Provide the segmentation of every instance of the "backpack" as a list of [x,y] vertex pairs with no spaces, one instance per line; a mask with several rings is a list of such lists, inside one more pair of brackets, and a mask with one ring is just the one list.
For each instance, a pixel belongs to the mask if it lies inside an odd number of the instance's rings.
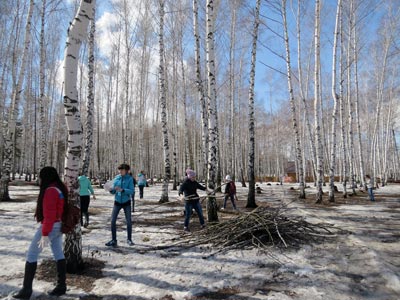
[[229,184],[229,194],[232,195],[236,194],[236,187],[234,182],[232,180]]
[[[61,232],[65,234],[72,232],[80,220],[80,208],[76,206],[72,203],[71,202],[67,202],[67,203],[64,207],[63,213],[61,219],[62,224],[61,228]],[[60,198],[64,198],[64,197],[61,190],[56,187],[52,187],[50,188],[55,188],[59,193],[60,194]]]

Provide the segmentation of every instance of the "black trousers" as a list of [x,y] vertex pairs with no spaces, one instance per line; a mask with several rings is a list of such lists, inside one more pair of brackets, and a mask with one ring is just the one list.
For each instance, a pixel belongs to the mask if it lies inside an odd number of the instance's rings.
[[137,187],[139,187],[140,197],[141,200],[143,197],[144,186],[140,185]]
[[85,215],[86,224],[87,223],[89,222],[89,218],[88,209],[90,202],[90,196],[80,196],[80,200],[81,214],[81,225],[83,225],[83,215]]

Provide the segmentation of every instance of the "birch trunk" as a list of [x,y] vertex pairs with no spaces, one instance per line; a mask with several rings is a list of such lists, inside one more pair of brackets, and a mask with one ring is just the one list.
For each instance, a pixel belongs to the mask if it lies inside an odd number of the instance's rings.
[[10,180],[10,171],[14,168],[13,164],[15,155],[15,145],[17,129],[16,125],[19,113],[19,108],[22,89],[22,85],[24,81],[31,36],[31,23],[34,5],[34,1],[31,0],[30,3],[26,22],[24,40],[24,45],[21,62],[20,69],[17,80],[12,92],[12,98],[9,111],[8,120],[8,124],[3,125],[8,127],[5,132],[4,145],[4,154],[2,175],[0,181],[0,202],[10,200],[8,185]]
[[[82,42],[87,37],[87,30],[89,22],[93,19],[93,10],[95,6],[95,0],[81,0],[77,13],[69,28],[64,57],[64,109],[68,133],[68,146],[65,161],[65,172],[64,179],[69,192],[69,199],[79,205],[79,184],[77,180],[82,149],[82,127],[79,110],[77,83],[77,71],[80,49]],[[81,241],[82,235],[79,224],[71,233],[66,235],[65,239],[64,250],[68,271],[75,274],[82,266],[82,245]]]
[[292,83],[292,76],[290,52],[290,48],[288,32],[287,24],[286,11],[286,0],[282,0],[281,4],[281,11],[283,22],[284,32],[284,36],[286,52],[286,58],[287,76],[288,88],[290,97],[290,101],[292,117],[293,130],[295,137],[296,156],[299,185],[300,187],[300,193],[299,198],[304,200],[306,196],[305,194],[304,173],[303,164],[303,160],[301,148],[299,129],[298,128],[296,114],[296,109],[294,95]]
[[202,129],[201,133],[202,135],[202,147],[203,169],[203,177],[207,178],[206,174],[207,170],[208,156],[208,145],[209,141],[208,136],[208,116],[205,97],[204,93],[203,82],[201,76],[201,71],[200,48],[200,39],[198,21],[198,0],[193,0],[193,26],[195,41],[195,55],[196,77],[196,83],[197,89],[198,99],[200,103],[200,109]]
[[40,151],[39,169],[43,168],[46,164],[47,156],[46,128],[45,107],[45,46],[44,38],[45,34],[45,22],[46,4],[46,0],[43,0],[42,4],[41,21],[40,44],[40,65],[39,88],[40,92],[39,101],[39,113],[40,135]]
[[[302,65],[301,60],[302,60],[301,53],[301,28],[300,23],[301,17],[300,10],[301,12],[300,5],[301,7],[300,0],[298,4],[296,28],[297,26],[297,48],[298,54],[297,59],[300,96],[304,107],[304,117],[309,138],[310,147],[311,153],[311,162],[312,172],[314,180],[314,184],[316,185],[316,160],[317,162],[316,154],[314,138],[312,132],[309,117],[308,111],[309,111],[306,99],[308,98],[308,88],[309,76],[310,72],[312,47],[310,47],[308,58],[306,84],[304,84],[303,79]],[[304,166],[307,166],[307,162],[304,154]],[[306,145],[305,138],[304,140],[304,145]],[[306,170],[306,167],[303,168]],[[305,151],[302,152],[305,153]]]
[[94,107],[94,76],[95,72],[94,67],[94,54],[95,32],[95,7],[93,7],[93,13],[89,35],[89,46],[88,53],[89,57],[88,64],[88,78],[89,82],[88,85],[87,108],[86,129],[85,146],[82,169],[82,174],[87,176],[88,174],[91,157],[93,141],[93,129]]
[[232,178],[234,181],[236,172],[235,167],[235,148],[235,134],[234,130],[235,116],[235,58],[236,36],[236,25],[237,5],[236,1],[232,1],[231,15],[230,38],[229,64],[229,88],[230,110],[230,115],[228,115],[229,120],[228,131],[228,140],[227,144],[228,148],[229,169],[229,173],[233,176]]
[[[343,60],[343,55],[340,55],[340,69],[339,92],[339,96],[340,100],[339,104],[340,118],[341,134],[342,166],[342,178],[343,194],[343,198],[347,198],[347,188],[348,172],[347,153],[346,132],[345,128],[346,126],[344,116],[345,115],[344,108],[344,76],[345,68]],[[345,52],[344,51],[343,38],[343,29],[340,33],[341,37],[341,53]],[[341,23],[342,25],[342,20]]]
[[[358,45],[356,25],[353,28],[352,37],[353,35],[353,44],[352,46],[354,62],[354,78],[355,90],[354,94],[355,112],[356,123],[357,135],[357,144],[359,151],[359,158],[358,156],[359,166],[360,183],[366,191],[367,189],[365,181],[364,168],[364,160],[363,149],[361,141],[361,128],[360,124],[359,103],[359,95],[358,72]],[[355,9],[353,13],[354,24],[357,24],[356,15]]]
[[255,78],[256,56],[257,45],[258,29],[260,21],[259,18],[260,6],[261,0],[256,0],[255,17],[252,38],[251,64],[249,92],[249,105],[248,103],[249,111],[249,145],[248,164],[249,190],[248,194],[246,208],[253,208],[257,207],[255,200],[255,174],[254,170],[255,154],[255,127],[254,104],[254,88]]
[[351,34],[353,30],[353,1],[350,2],[349,27],[349,31],[350,33],[348,37],[347,58],[347,81],[348,91],[347,95],[348,103],[348,144],[350,172],[350,182],[353,196],[357,194],[355,189],[356,187],[354,164],[355,166],[354,149],[353,126],[354,121],[353,110],[353,103],[351,89],[352,68],[351,67],[352,60],[351,53],[352,53],[351,48],[352,39]]
[[331,150],[330,173],[330,178],[329,201],[334,203],[335,199],[334,195],[335,191],[334,181],[336,162],[336,146],[337,114],[338,110],[337,105],[339,100],[339,96],[336,90],[336,85],[337,73],[336,69],[337,65],[337,46],[339,31],[339,26],[341,11],[341,0],[337,0],[336,20],[333,45],[332,68],[332,95],[334,103],[333,102],[332,119],[332,128],[331,135],[332,133],[331,146]]
[[320,93],[320,28],[320,0],[315,0],[315,17],[314,40],[314,45],[315,49],[314,56],[314,79],[315,83],[314,90],[314,107],[315,137],[316,145],[317,167],[317,186],[316,203],[322,203],[322,199],[323,193],[322,189],[323,173],[323,153],[320,129],[320,120],[319,105],[321,96]]
[[164,51],[164,19],[165,13],[164,9],[165,1],[163,0],[159,0],[159,14],[160,18],[159,25],[159,55],[160,59],[159,72],[159,98],[161,109],[161,118],[163,141],[164,165],[164,178],[162,190],[162,194],[160,200],[161,203],[168,202],[168,185],[170,178],[171,174],[169,146],[168,134],[167,119],[166,92],[165,80],[165,76]]
[[[208,152],[208,187],[213,190],[216,190],[217,170],[218,138],[217,118],[216,87],[215,64],[214,41],[214,0],[207,0],[206,5],[206,52],[207,66],[208,88],[208,135],[209,139]],[[207,205],[208,222],[218,222],[217,205],[215,195],[211,195],[208,199]]]

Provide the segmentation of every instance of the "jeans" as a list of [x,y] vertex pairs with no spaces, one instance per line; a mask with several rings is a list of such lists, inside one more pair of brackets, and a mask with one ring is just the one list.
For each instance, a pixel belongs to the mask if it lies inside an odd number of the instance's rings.
[[[63,245],[62,247],[63,242],[61,228],[61,222],[57,222],[53,224],[53,228],[49,235],[50,246],[53,254],[54,259],[57,261],[65,258],[63,251]],[[37,262],[39,255],[42,250],[38,245],[39,241],[41,240],[42,234],[42,225],[40,224],[33,238],[29,247],[26,260],[30,263]]]
[[223,206],[224,210],[226,207],[226,203],[227,201],[229,197],[231,201],[234,209],[236,209],[235,200],[235,196],[234,194],[232,195],[225,195],[224,200]]
[[128,204],[120,205],[114,204],[112,215],[111,227],[112,235],[112,240],[117,240],[116,235],[116,221],[119,213],[122,208],[124,210],[127,227],[127,239],[131,241],[132,230],[131,211],[131,207],[130,202],[129,200]]
[[185,217],[184,226],[187,227],[189,226],[189,223],[192,212],[192,208],[193,209],[197,212],[199,219],[201,225],[204,225],[205,222],[204,219],[201,205],[199,200],[196,200],[192,201],[185,201]]
[[142,198],[143,200],[143,196],[144,186],[142,185],[137,186],[139,187],[140,196],[139,194],[141,200]]
[[373,188],[368,188],[368,192],[369,198],[371,201],[375,201],[373,192]]

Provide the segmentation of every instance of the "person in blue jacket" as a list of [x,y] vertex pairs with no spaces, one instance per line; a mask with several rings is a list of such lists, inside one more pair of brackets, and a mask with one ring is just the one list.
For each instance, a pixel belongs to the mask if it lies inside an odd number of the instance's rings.
[[106,243],[106,247],[107,246],[117,247],[116,225],[116,221],[119,213],[122,208],[124,210],[127,227],[127,245],[133,245],[132,238],[132,232],[131,209],[131,197],[134,191],[133,179],[128,173],[131,167],[127,164],[121,164],[118,168],[120,174],[115,177],[113,181],[113,186],[110,193],[115,195],[114,207],[113,207],[111,224],[112,240]]
[[138,175],[138,179],[139,195],[140,199],[143,199],[144,187],[146,186],[147,182],[147,180],[145,176],[144,171],[140,171]]

